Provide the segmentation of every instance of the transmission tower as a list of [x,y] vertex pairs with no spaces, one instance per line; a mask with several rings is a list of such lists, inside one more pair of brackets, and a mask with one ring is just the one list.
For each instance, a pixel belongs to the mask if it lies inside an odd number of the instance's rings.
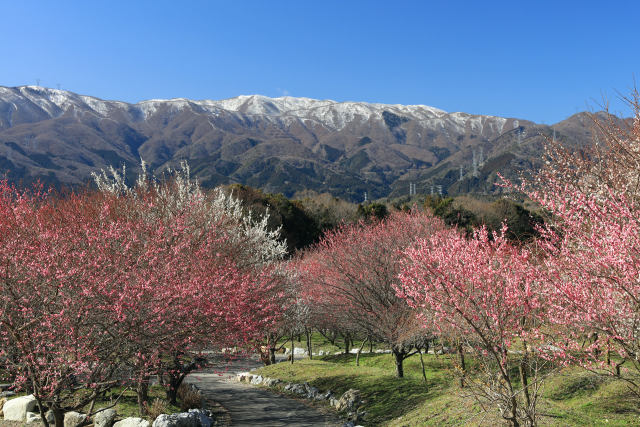
[[472,165],[472,176],[474,177],[478,177],[478,161],[475,150],[473,150]]

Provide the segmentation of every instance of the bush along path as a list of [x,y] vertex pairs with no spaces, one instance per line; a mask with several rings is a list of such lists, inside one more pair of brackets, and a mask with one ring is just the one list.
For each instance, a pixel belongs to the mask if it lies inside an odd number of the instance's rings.
[[218,364],[214,363],[213,367],[190,374],[185,380],[199,389],[205,399],[212,399],[220,404],[227,410],[230,417],[232,426],[255,426],[276,427],[284,426],[327,427],[340,426],[344,424],[335,416],[321,411],[301,401],[273,393],[267,389],[256,387],[248,383],[238,382],[236,378],[239,373],[245,372],[262,366],[258,358],[245,358],[234,361],[228,368],[223,360]]

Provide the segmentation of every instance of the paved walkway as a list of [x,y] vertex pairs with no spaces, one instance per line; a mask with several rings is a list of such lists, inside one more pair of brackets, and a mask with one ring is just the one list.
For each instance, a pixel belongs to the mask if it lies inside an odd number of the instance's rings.
[[[300,401],[275,394],[266,389],[237,382],[234,380],[236,373],[248,371],[263,365],[256,359],[243,359],[235,361],[223,375],[214,372],[216,367],[190,374],[185,381],[195,384],[207,398],[217,401],[229,411],[232,426],[256,426],[275,427],[288,426],[315,427],[342,426],[337,417],[324,414],[317,409],[306,405]],[[224,364],[220,363],[219,368]]]

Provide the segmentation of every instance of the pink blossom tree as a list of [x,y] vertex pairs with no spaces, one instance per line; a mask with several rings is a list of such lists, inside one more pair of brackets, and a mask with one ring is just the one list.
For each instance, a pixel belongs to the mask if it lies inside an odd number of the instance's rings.
[[566,363],[576,363],[599,372],[607,372],[627,381],[630,390],[640,398],[640,337],[638,333],[640,321],[640,269],[639,265],[640,237],[640,105],[636,91],[628,101],[635,114],[634,119],[626,122],[609,115],[593,116],[595,132],[598,136],[597,144],[591,149],[571,150],[552,141],[548,142],[547,165],[530,181],[525,183],[519,188],[548,213],[546,225],[542,230],[541,248],[545,249],[550,299],[548,321],[554,326],[551,330],[556,334],[555,345],[563,349],[562,355]]
[[424,213],[404,213],[398,212],[381,221],[371,223],[367,222],[344,226],[326,234],[322,241],[305,254],[299,265],[299,270],[306,294],[323,317],[332,319],[344,329],[356,328],[359,333],[376,341],[390,345],[396,362],[396,376],[403,377],[403,361],[417,351],[415,336],[431,335],[430,329],[424,330],[418,324],[414,310],[395,293],[401,268],[402,251],[417,238],[426,238],[443,228],[441,221]]
[[[523,424],[536,425],[536,405],[540,383],[540,358],[531,350],[538,342],[538,329],[544,318],[544,298],[532,253],[525,249],[514,246],[505,238],[505,227],[500,234],[489,236],[486,229],[478,230],[469,240],[455,229],[443,230],[419,241],[405,252],[406,259],[397,288],[398,294],[420,313],[424,326],[454,336],[462,341],[464,349],[471,352],[479,368],[478,374],[465,377],[468,388],[481,405],[498,407],[503,418],[515,426]],[[513,368],[518,368],[520,373],[520,385],[511,373]],[[461,375],[467,374],[459,369]]]

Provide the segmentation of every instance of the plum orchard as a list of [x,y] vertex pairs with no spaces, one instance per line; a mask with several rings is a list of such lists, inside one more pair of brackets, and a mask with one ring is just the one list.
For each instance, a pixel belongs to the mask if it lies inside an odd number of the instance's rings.
[[[542,366],[536,354],[530,354],[529,345],[538,341],[539,328],[544,318],[544,296],[535,263],[531,262],[531,254],[526,250],[516,247],[505,238],[506,226],[500,234],[493,235],[491,240],[485,229],[478,230],[469,240],[457,230],[444,230],[420,241],[406,252],[405,268],[400,277],[399,295],[419,311],[427,328],[434,328],[442,334],[458,337],[464,350],[471,351],[481,371],[481,375],[466,379],[481,404],[497,406],[505,419],[517,426],[523,419],[530,424],[535,424],[536,415],[535,411],[539,388],[538,374]],[[520,384],[518,388],[510,372],[514,366],[520,370]]]
[[340,330],[351,331],[390,346],[396,361],[396,373],[398,377],[403,377],[403,361],[426,345],[430,332],[420,326],[413,311],[405,301],[396,295],[396,287],[399,282],[398,275],[401,271],[402,250],[419,238],[425,238],[445,228],[441,220],[422,213],[406,213],[398,212],[381,221],[372,222],[362,221],[356,224],[344,226],[330,232],[296,264],[303,287],[302,291],[311,304],[316,317]]
[[280,306],[280,293],[272,276],[264,266],[267,251],[264,245],[257,249],[251,247],[262,238],[278,249],[278,243],[267,234],[255,233],[259,225],[234,216],[233,202],[224,204],[228,209],[214,212],[220,201],[220,194],[210,199],[195,191],[185,191],[186,180],[174,179],[124,192],[106,191],[55,198],[43,192],[18,191],[4,183],[0,184],[0,231],[1,291],[0,332],[2,359],[8,371],[16,373],[16,385],[33,392],[42,409],[52,408],[58,425],[62,425],[64,412],[87,404],[103,391],[123,381],[137,384],[141,407],[144,403],[148,376],[168,372],[167,361],[191,351],[207,348],[252,344],[273,322]]
[[640,105],[637,90],[628,101],[635,114],[634,120],[625,121],[608,115],[593,121],[600,141],[591,151],[571,152],[556,144],[550,144],[548,148],[548,162],[534,182],[524,184],[521,189],[537,202],[550,214],[540,245],[546,253],[549,281],[549,310],[547,321],[555,326],[557,345],[566,350],[562,355],[566,362],[577,362],[588,368],[601,368],[627,381],[631,391],[640,398],[640,125]]

